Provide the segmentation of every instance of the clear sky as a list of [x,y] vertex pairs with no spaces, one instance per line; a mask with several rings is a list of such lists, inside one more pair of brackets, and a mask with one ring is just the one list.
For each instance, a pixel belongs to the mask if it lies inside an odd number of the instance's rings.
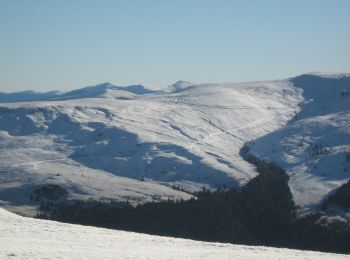
[[8,92],[29,89],[40,91],[57,89],[67,90],[108,81],[120,85],[141,83],[160,86],[169,85],[180,79],[196,83],[211,82],[230,82],[285,78],[312,71],[339,72],[350,72],[350,0],[210,0],[69,0],[0,0],[0,91]]

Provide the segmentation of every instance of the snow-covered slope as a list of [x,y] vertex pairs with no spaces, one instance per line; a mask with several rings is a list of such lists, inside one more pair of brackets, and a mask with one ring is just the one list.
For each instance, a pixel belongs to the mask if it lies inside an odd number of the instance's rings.
[[271,260],[278,259],[298,259],[321,260],[350,259],[347,255],[332,254],[316,252],[264,247],[245,246],[219,243],[212,243],[166,237],[161,237],[135,233],[61,223],[35,219],[25,218],[6,211],[0,208],[0,259],[118,259],[231,259],[247,259],[267,259]]
[[240,149],[244,143],[274,131],[281,127],[299,110],[298,103],[302,101],[301,91],[288,81],[269,81],[232,84],[205,84],[188,87],[173,93],[146,93],[142,95],[133,94],[124,99],[125,91],[106,84],[70,92],[64,96],[64,100],[0,104],[0,198],[6,206],[21,207],[30,204],[29,198],[33,189],[47,183],[60,185],[68,189],[69,198],[77,199],[96,198],[136,201],[153,200],[172,198],[190,198],[189,194],[171,189],[171,185],[182,185],[186,190],[201,189],[204,185],[214,187],[219,185],[234,186],[243,185],[257,174],[254,167],[242,159],[239,155]]
[[304,101],[301,105],[301,111],[291,121],[288,125],[280,129],[254,141],[250,145],[251,152],[259,157],[276,163],[285,169],[290,176],[289,183],[296,202],[304,210],[314,209],[325,197],[349,179],[350,175],[350,74],[322,75],[309,74],[290,79],[294,85],[303,90]]

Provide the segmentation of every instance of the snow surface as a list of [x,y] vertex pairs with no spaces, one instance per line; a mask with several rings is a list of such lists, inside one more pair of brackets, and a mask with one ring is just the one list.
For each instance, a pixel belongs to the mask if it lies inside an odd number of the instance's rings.
[[162,237],[143,234],[61,223],[50,221],[26,218],[11,213],[0,208],[0,259],[123,259],[231,259],[259,260],[266,259],[300,259],[317,260],[350,259],[350,256],[309,251],[304,251],[276,248],[238,245],[219,243],[213,243],[166,237]]

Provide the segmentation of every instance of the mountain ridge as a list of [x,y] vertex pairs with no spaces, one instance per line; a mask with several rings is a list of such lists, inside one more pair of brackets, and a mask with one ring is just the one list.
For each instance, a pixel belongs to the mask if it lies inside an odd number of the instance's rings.
[[[190,198],[190,194],[172,189],[179,186],[188,191],[219,187],[225,185],[237,187],[245,184],[257,174],[255,168],[240,157],[240,148],[248,141],[257,143],[250,150],[259,157],[279,163],[291,176],[294,195],[299,193],[295,187],[305,180],[293,178],[289,164],[283,163],[283,156],[288,156],[278,145],[274,136],[284,129],[296,129],[302,133],[303,119],[312,122],[328,122],[341,131],[348,129],[347,115],[348,103],[342,91],[347,89],[348,80],[346,75],[327,78],[308,74],[285,80],[216,84],[200,84],[188,86],[181,91],[165,92],[152,91],[140,94],[134,93],[143,88],[131,88],[127,94],[117,86],[107,83],[72,91],[62,99],[34,102],[0,104],[0,142],[2,170],[13,174],[1,174],[0,197],[4,204],[18,204],[18,200],[23,201],[19,208],[31,203],[26,196],[35,188],[46,183],[56,183],[68,188],[70,198],[131,200],[136,203],[151,199],[162,200],[170,198]],[[341,171],[334,175],[331,187],[309,194],[306,189],[299,190],[301,195],[310,194],[311,198],[303,207],[308,208],[344,182],[347,176]],[[292,149],[294,161],[304,154],[298,152],[300,147]],[[347,135],[339,135],[337,131],[333,138],[347,141]],[[19,199],[10,199],[14,191],[18,191]],[[310,127],[309,130],[326,135],[328,130],[321,132]],[[85,91],[89,94],[79,99],[79,95]],[[301,86],[297,81],[301,78],[306,86]],[[13,176],[21,176],[24,181],[20,182]],[[318,178],[315,183],[322,184],[324,179]],[[342,120],[335,124],[339,112]],[[334,89],[334,83],[340,85]],[[289,136],[290,131],[282,135]],[[328,114],[333,116],[326,120]],[[108,180],[109,186],[103,183]],[[140,188],[146,191],[143,195]],[[326,91],[321,91],[318,85]],[[274,143],[275,151],[271,148]]]

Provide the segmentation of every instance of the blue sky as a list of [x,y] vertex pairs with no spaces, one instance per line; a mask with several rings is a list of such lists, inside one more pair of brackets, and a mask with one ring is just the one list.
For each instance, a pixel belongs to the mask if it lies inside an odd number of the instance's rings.
[[285,78],[312,71],[339,72],[350,72],[350,0],[246,0],[242,1],[226,0],[127,0],[121,1],[113,0],[63,0],[59,1],[29,0],[0,0],[0,91],[8,92],[29,89],[40,91],[57,89],[64,90],[76,88],[108,81],[120,85],[125,85],[139,83],[162,86],[171,84],[180,79],[196,83],[211,82],[230,82]]

